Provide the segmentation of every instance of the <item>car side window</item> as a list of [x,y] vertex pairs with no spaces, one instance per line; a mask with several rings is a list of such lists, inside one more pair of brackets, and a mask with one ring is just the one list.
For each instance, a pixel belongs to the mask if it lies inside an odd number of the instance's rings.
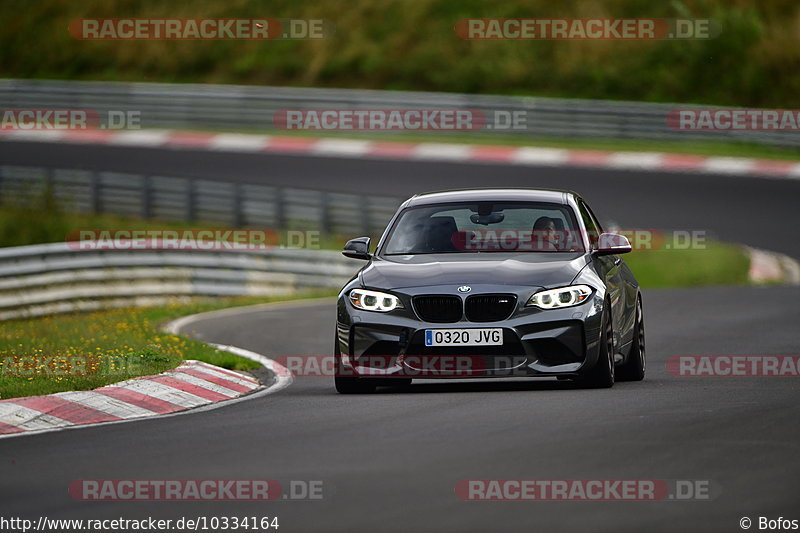
[[592,219],[599,233],[602,234],[604,231],[598,217],[596,216],[588,205],[588,204],[583,203],[584,207],[589,215]]
[[598,223],[586,204],[582,201],[578,201],[579,211],[587,232],[587,236],[589,240],[590,248],[595,249],[597,248],[600,232],[602,231]]

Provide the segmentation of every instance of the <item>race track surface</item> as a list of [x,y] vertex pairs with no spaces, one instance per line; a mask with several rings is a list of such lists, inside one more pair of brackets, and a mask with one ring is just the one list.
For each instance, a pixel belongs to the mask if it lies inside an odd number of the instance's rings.
[[797,201],[800,196],[800,180],[621,170],[557,167],[533,167],[493,164],[374,160],[328,157],[124,147],[97,145],[77,145],[13,141],[0,142],[0,163],[5,164],[90,169],[209,179],[402,197],[432,190],[475,187],[537,187],[573,189],[584,197],[603,222],[613,221],[624,228],[707,231],[712,237],[788,254],[800,259],[800,241],[795,235],[800,219]]
[[[286,531],[735,531],[740,516],[789,516],[796,511],[799,491],[797,378],[691,378],[670,376],[664,367],[667,356],[678,354],[787,354],[796,351],[796,303],[800,290],[711,288],[699,290],[649,291],[644,294],[649,338],[649,376],[643,383],[619,383],[611,390],[581,390],[549,380],[443,382],[420,381],[406,390],[384,389],[372,396],[336,395],[329,377],[297,377],[289,388],[277,394],[209,412],[171,418],[3,440],[3,515],[78,517],[113,517],[251,514],[277,516]],[[65,490],[74,479],[135,479],[264,478],[282,480],[323,480],[323,501],[282,501],[263,503],[177,503],[75,502]],[[722,492],[712,501],[606,502],[464,502],[453,494],[456,481],[475,478],[508,479],[675,479],[708,480]],[[332,301],[262,311],[194,323],[188,328],[203,340],[233,344],[270,355],[330,353]]]
[[[417,381],[408,389],[383,389],[371,396],[336,395],[329,377],[298,377],[286,391],[211,411],[175,417],[0,440],[3,473],[0,489],[0,516],[114,518],[244,515],[280,517],[281,532],[310,531],[739,531],[740,517],[800,518],[800,433],[797,378],[688,378],[669,375],[664,362],[672,355],[797,355],[800,288],[718,288],[644,291],[649,363],[645,382],[618,384],[611,390],[582,390],[551,380],[441,382]],[[0,158],[6,164],[76,166],[205,177],[403,195],[430,189],[490,185],[563,187],[578,190],[600,212],[625,227],[707,229],[728,240],[744,242],[800,257],[796,204],[800,183],[793,181],[689,175],[433,163],[416,163],[152,150],[0,143]],[[709,480],[719,493],[710,501],[619,502],[466,502],[454,495],[456,481],[477,478],[522,479],[666,479]],[[322,480],[324,500],[253,503],[78,502],[68,495],[67,488],[75,479],[231,479]],[[333,301],[290,305],[193,323],[186,331],[205,341],[236,345],[268,356],[330,354],[334,328]]]

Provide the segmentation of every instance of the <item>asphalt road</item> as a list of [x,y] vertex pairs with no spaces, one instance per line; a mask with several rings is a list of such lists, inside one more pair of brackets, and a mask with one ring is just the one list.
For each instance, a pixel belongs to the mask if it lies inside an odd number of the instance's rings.
[[[407,390],[386,389],[372,396],[335,395],[330,378],[298,377],[288,390],[211,411],[174,417],[0,440],[0,517],[116,518],[242,515],[280,517],[281,531],[738,531],[742,516],[800,519],[799,392],[797,378],[679,378],[667,374],[664,361],[671,355],[790,355],[798,353],[798,288],[770,287],[648,291],[644,294],[649,356],[648,378],[642,383],[621,383],[610,390],[580,390],[551,380],[451,383],[419,382]],[[436,163],[414,163],[93,147],[0,142],[0,161],[7,164],[91,167],[253,181],[399,194],[421,190],[482,185],[517,185],[573,188],[584,195],[596,209],[619,223],[639,227],[707,229],[724,238],[800,256],[796,235],[799,182],[761,179]],[[717,497],[708,501],[621,502],[464,502],[454,495],[456,481],[477,478],[514,479],[664,479],[709,480]],[[75,479],[233,479],[322,480],[322,501],[281,501],[262,503],[77,502],[68,496],[67,487]],[[332,303],[314,303],[198,322],[190,327],[203,340],[232,344],[269,355],[330,354],[334,318]]]
[[354,191],[372,194],[406,197],[420,192],[453,188],[508,186],[564,188],[579,192],[603,221],[612,220],[625,228],[706,231],[712,237],[785,253],[800,259],[800,241],[795,234],[800,222],[797,200],[800,196],[800,180],[580,168],[533,167],[509,165],[411,161],[396,161],[207,151],[10,141],[0,142],[0,164],[104,170],[277,185],[335,191]]
[[[736,531],[741,516],[797,517],[800,500],[798,384],[796,378],[682,378],[669,375],[664,366],[669,355],[722,354],[756,355],[797,353],[797,289],[760,288],[647,291],[644,296],[649,347],[649,374],[645,382],[618,384],[611,390],[580,390],[549,380],[449,383],[420,381],[407,390],[385,389],[372,396],[337,396],[329,378],[297,377],[290,387],[276,394],[212,411],[184,416],[0,440],[4,476],[0,484],[0,515],[99,518],[154,516],[174,518],[189,515],[277,515],[286,531]],[[75,479],[129,479],[267,478],[281,480],[322,480],[323,501],[280,501],[264,503],[178,503],[76,502],[67,495],[67,486]],[[708,480],[718,496],[707,501],[615,502],[465,502],[454,495],[456,481],[474,479],[671,479]],[[188,327],[203,340],[231,343],[269,355],[329,353],[332,330],[332,302],[267,310],[197,322]]]

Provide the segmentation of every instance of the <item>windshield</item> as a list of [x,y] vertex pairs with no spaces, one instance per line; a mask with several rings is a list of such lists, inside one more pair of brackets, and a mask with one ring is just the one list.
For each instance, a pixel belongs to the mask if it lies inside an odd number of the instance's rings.
[[383,255],[397,255],[447,253],[514,252],[570,252],[583,251],[584,247],[572,209],[565,205],[548,203],[495,202],[479,202],[475,203],[439,204],[406,209],[395,222],[385,243]]

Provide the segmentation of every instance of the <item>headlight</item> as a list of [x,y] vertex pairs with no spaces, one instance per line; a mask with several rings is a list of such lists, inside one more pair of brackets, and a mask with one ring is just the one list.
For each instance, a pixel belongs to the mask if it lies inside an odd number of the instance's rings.
[[399,308],[404,308],[401,302],[396,296],[386,293],[375,291],[360,289],[354,289],[349,294],[350,301],[355,308],[371,311],[386,312]]
[[572,286],[541,291],[531,296],[526,305],[527,306],[535,306],[544,309],[553,309],[574,306],[586,301],[592,293],[592,289],[586,285],[576,285]]

